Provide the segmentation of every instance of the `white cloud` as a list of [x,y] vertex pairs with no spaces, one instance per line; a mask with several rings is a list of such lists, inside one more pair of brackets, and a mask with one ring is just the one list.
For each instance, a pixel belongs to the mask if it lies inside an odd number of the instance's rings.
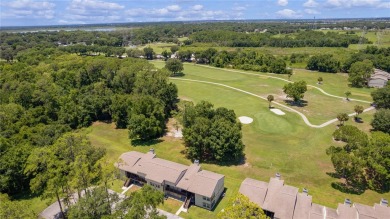
[[107,2],[96,0],[74,0],[70,3],[69,7],[72,8],[84,8],[89,9],[108,10],[122,9],[125,7],[116,3],[108,2]]
[[342,8],[361,7],[375,7],[381,4],[381,0],[327,0],[327,1],[325,4],[326,7],[335,8]]
[[242,6],[237,6],[232,8],[234,9],[232,10],[237,11],[241,11],[246,10],[246,7]]
[[289,5],[288,4],[288,0],[278,0],[277,3],[278,5],[283,6]]
[[64,13],[58,23],[81,23],[81,24],[85,23],[110,22],[117,21],[121,19],[121,14],[120,14],[125,7],[117,3],[103,1],[97,0],[72,0],[69,4]]
[[390,9],[390,2],[382,2],[384,3],[380,3],[378,6],[378,8],[386,9]]
[[281,18],[286,18],[290,19],[299,18],[303,16],[299,13],[293,10],[289,9],[282,9],[284,10],[280,10],[276,12],[277,16]]
[[50,19],[54,18],[55,13],[54,9],[56,5],[53,3],[47,1],[43,1],[37,2],[30,0],[20,0],[18,1],[13,1],[1,4],[3,8],[1,13],[1,17],[6,18],[23,18],[27,17],[36,18],[41,18]]
[[192,8],[193,10],[198,11],[203,9],[203,5],[201,5],[197,4],[199,5],[194,5]]
[[314,0],[309,0],[303,4],[304,7],[313,8],[318,6],[320,4],[318,3]]
[[316,10],[312,9],[305,9],[304,12],[308,14],[320,14],[320,12]]
[[167,6],[166,9],[170,11],[176,11],[174,12],[179,11],[181,10],[181,7],[178,5],[169,5],[171,6]]
[[136,8],[130,9],[125,11],[125,15],[127,16],[126,21],[135,21],[139,20],[146,21],[157,21],[180,20],[214,20],[231,19],[235,19],[239,16],[243,15],[239,13],[228,13],[224,11],[220,10],[204,10],[203,5],[195,5],[184,9],[180,8],[180,10],[176,7],[172,7],[168,6],[163,8],[154,8],[150,9],[142,8]]

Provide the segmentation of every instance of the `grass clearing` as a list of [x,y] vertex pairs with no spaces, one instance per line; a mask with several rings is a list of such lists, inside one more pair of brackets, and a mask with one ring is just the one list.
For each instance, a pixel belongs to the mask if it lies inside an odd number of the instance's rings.
[[170,48],[175,45],[178,45],[174,43],[164,43],[156,42],[158,43],[153,43],[147,44],[143,46],[138,47],[136,48],[142,50],[146,47],[148,47],[150,46],[156,54],[160,54],[165,50],[169,51],[170,53]]
[[[234,70],[242,73],[232,72],[228,69],[218,68],[212,68],[202,65],[186,64],[184,66],[184,72],[185,76],[181,78],[213,82],[227,85],[247,91],[265,97],[271,94],[275,97],[275,101],[289,107],[296,109],[307,116],[311,123],[318,125],[332,119],[336,118],[337,114],[345,112],[352,113],[355,105],[361,105],[368,109],[369,103],[364,103],[339,99],[325,95],[315,88],[309,87],[305,94],[304,101],[307,101],[307,105],[303,107],[296,106],[292,106],[285,102],[286,96],[281,88],[289,82],[276,79],[271,77],[277,77],[287,80],[287,75],[268,74],[256,72],[250,72],[239,70]],[[349,90],[353,93],[350,98],[362,99],[367,101],[371,101],[370,92],[374,89],[353,89],[349,87],[345,74],[333,74],[314,72],[301,69],[295,71],[292,77],[292,81],[305,80],[309,84],[320,88],[333,95],[344,97],[344,92]],[[324,84],[320,86],[316,84],[319,76],[324,77]],[[153,62],[159,68],[164,67],[164,62]],[[250,76],[244,73],[250,73]]]
[[157,208],[161,209],[170,213],[175,214],[180,208],[183,204],[184,203],[180,201],[172,198],[167,198],[169,199],[165,199],[163,204],[158,205]]

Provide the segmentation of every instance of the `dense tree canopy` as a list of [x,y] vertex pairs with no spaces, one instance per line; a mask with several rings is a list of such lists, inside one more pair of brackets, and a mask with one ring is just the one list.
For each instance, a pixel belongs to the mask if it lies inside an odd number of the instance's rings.
[[[32,174],[28,174],[24,170],[28,158],[35,148],[43,148],[50,147],[65,133],[80,128],[89,126],[96,120],[112,120],[116,123],[118,128],[127,128],[131,115],[133,120],[136,120],[134,115],[141,117],[150,117],[149,112],[137,109],[131,110],[138,97],[151,98],[158,108],[158,117],[155,113],[153,118],[159,118],[158,122],[149,123],[147,130],[158,130],[150,135],[155,136],[160,136],[164,129],[165,122],[172,110],[176,108],[177,96],[177,87],[168,81],[169,72],[162,70],[155,70],[154,66],[145,60],[132,58],[122,59],[98,56],[79,56],[75,54],[67,54],[54,49],[26,49],[18,62],[10,63],[0,62],[0,102],[0,139],[1,143],[0,164],[0,192],[5,192],[11,195],[18,192],[29,190]],[[24,53],[29,55],[24,58]]]
[[388,84],[384,88],[380,88],[372,92],[371,95],[377,108],[381,108],[390,109],[390,83]]
[[293,98],[294,102],[299,102],[304,96],[304,94],[307,90],[307,85],[305,81],[297,81],[299,82],[290,83],[285,85],[283,88],[284,93],[288,96],[287,97]]
[[263,211],[261,207],[254,203],[249,200],[249,198],[241,194],[237,194],[232,200],[229,206],[222,211],[218,213],[218,218],[221,219],[230,219],[234,218],[247,219],[254,219],[252,218],[260,219],[264,219],[268,218]]
[[183,65],[183,63],[178,59],[169,59],[166,61],[165,68],[168,69],[171,73],[172,71],[172,75],[174,76],[178,73],[182,72],[184,70]]
[[390,188],[390,135],[382,132],[373,132],[369,138],[366,134],[355,127],[351,126],[342,127],[334,133],[335,138],[346,142],[347,144],[342,147],[331,146],[326,152],[330,156],[336,172],[340,177],[346,180],[345,186],[350,189],[360,193],[364,191],[367,188],[382,192],[388,192]]
[[306,68],[310,70],[317,70],[321,72],[326,72],[335,73],[339,71],[340,67],[340,62],[331,55],[327,54],[322,54],[324,55],[315,55],[309,58]]
[[183,117],[183,136],[186,148],[187,148],[187,156],[193,159],[197,159],[210,162],[225,162],[238,161],[243,158],[244,144],[242,143],[241,124],[236,121],[236,116],[233,110],[229,110],[225,108],[221,108],[213,109],[213,104],[203,101],[195,105],[189,104],[184,108]]
[[371,123],[371,124],[375,131],[376,130],[381,131],[390,134],[390,109],[379,109],[374,115],[374,117]]
[[356,62],[352,64],[349,70],[349,77],[348,79],[352,86],[356,87],[360,87],[367,86],[368,80],[373,72],[374,72],[373,63],[369,60],[365,60],[361,62]]

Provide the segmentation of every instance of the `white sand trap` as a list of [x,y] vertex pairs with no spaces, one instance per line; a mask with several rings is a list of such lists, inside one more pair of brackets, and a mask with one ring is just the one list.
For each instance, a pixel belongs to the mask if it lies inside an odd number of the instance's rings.
[[285,113],[279,109],[278,109],[272,108],[274,109],[270,109],[271,111],[278,115],[285,115]]
[[244,124],[249,124],[253,122],[253,119],[249,117],[245,116],[240,116],[242,117],[239,117],[240,122]]

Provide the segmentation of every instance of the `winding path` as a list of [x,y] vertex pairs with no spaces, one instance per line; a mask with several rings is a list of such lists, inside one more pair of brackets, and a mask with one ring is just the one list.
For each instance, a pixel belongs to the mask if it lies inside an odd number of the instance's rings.
[[[199,80],[189,79],[177,78],[171,77],[172,80],[186,81],[202,83],[215,85],[224,87],[241,92],[250,95],[257,97],[266,101],[268,101],[267,98],[261,96],[244,90],[227,85],[219,83],[212,82]],[[284,105],[280,103],[275,102],[273,103],[288,110],[296,113],[301,116],[304,122],[309,126],[315,128],[322,128],[334,122],[338,121],[337,119],[333,119],[319,125],[315,125],[311,124],[307,117],[302,113],[290,107]],[[370,107],[366,109],[363,111],[365,112],[369,111],[376,108]],[[356,114],[354,113],[350,114],[349,115],[349,116],[353,116]],[[244,73],[247,74],[253,74],[251,73]],[[277,78],[280,79],[282,78]]]
[[[272,73],[262,73],[268,75],[262,75],[254,73],[240,71],[236,70],[228,69],[223,69],[215,67],[204,65],[196,65],[198,66],[207,68],[211,68],[220,70],[232,72],[242,74],[251,75],[261,77],[273,78],[279,80],[281,80],[290,83],[294,81],[290,81],[286,79],[274,76],[270,76],[272,75],[276,75]],[[314,88],[318,90],[324,94],[328,96],[337,98],[341,99],[345,99],[345,97],[334,95],[328,93],[322,89],[316,86],[310,85],[306,85],[313,88]],[[356,99],[352,99],[352,98],[349,100],[360,102],[367,103],[371,103],[373,102],[362,100]]]

